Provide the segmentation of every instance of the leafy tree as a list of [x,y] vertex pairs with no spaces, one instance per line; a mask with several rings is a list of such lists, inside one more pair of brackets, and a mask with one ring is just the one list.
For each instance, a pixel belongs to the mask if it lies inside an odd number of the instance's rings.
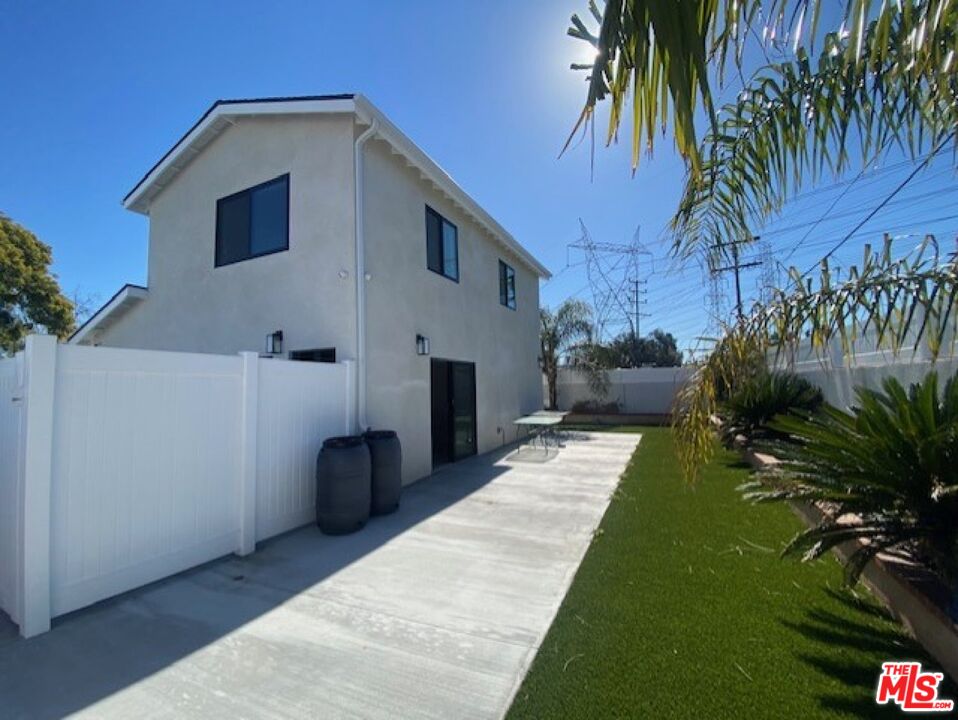
[[625,332],[607,343],[598,345],[594,351],[595,360],[603,367],[608,369],[621,368],[635,368],[645,366],[666,367],[682,365],[682,353],[678,351],[675,336],[660,329],[656,329],[646,337],[636,337],[630,332]]
[[557,409],[557,382],[559,365],[564,362],[569,365],[573,365],[588,372],[593,390],[601,390],[604,373],[600,373],[597,364],[593,361],[591,352],[593,329],[591,307],[585,302],[569,298],[554,312],[547,308],[540,308],[540,363],[548,385],[548,408]]
[[33,331],[42,330],[65,339],[74,329],[73,305],[62,293],[56,278],[49,270],[52,259],[51,248],[37,239],[35,235],[0,213],[0,350],[9,354],[21,349],[26,335]]

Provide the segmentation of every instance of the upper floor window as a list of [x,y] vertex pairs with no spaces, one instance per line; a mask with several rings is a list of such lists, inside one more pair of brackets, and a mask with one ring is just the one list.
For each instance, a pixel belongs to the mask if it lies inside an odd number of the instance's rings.
[[458,234],[457,227],[427,205],[426,210],[427,265],[429,269],[455,281],[459,281],[458,250]]
[[215,265],[220,266],[288,249],[289,174],[277,178],[218,200],[216,208],[216,232]]
[[501,260],[499,260],[499,298],[501,304],[511,309],[516,309],[515,269]]

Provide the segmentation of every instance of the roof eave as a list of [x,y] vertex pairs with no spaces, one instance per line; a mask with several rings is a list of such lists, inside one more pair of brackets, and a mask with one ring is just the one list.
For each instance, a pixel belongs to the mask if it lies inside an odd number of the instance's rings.
[[[193,127],[164,155],[124,198],[122,202],[124,208],[142,214],[148,214],[150,198],[165,186],[161,179],[170,174],[175,175],[213,139],[227,126],[236,122],[232,118],[257,115],[273,115],[297,113],[312,114],[348,114],[356,112],[353,97],[339,96],[333,99],[326,98],[236,101],[224,100],[215,102]],[[197,142],[203,143],[197,148]]]
[[354,96],[357,118],[368,125],[374,117],[378,124],[378,134],[419,171],[424,180],[428,181],[487,230],[491,236],[514,254],[540,277],[548,280],[551,276],[551,272],[533,256],[506,230],[490,215],[448,174],[380,111],[362,95],[358,94]]
[[378,125],[377,134],[419,171],[424,180],[428,181],[471,217],[505,248],[510,251],[541,278],[548,279],[552,274],[473,199],[434,161],[367,99],[359,94],[350,96],[253,100],[243,101],[217,101],[200,119],[137,184],[122,201],[125,209],[148,215],[151,200],[170,180],[208,144],[239,117],[258,115],[301,114],[353,114],[359,122],[369,125],[374,117]]
[[121,310],[125,311],[134,305],[138,304],[148,296],[148,289],[142,286],[130,284],[126,284],[109,300],[82,324],[67,340],[67,344],[80,344],[100,327],[112,316]]

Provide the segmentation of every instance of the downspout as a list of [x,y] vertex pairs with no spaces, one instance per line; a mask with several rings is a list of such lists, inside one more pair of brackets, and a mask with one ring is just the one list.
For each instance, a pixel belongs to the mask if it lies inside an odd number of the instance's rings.
[[359,432],[367,430],[366,398],[367,394],[366,359],[366,299],[365,286],[366,278],[364,212],[363,145],[378,129],[378,121],[374,116],[369,127],[354,142],[354,178],[355,200],[354,204],[355,222],[355,245],[356,325],[356,415]]

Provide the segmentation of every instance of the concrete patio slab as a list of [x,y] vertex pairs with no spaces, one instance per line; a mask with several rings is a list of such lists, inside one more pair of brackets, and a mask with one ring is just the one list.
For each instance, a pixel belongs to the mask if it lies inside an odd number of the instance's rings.
[[60,619],[49,633],[24,641],[0,625],[0,713],[5,718],[133,718],[499,718],[504,714],[556,612],[640,436],[605,433],[576,433],[555,457],[539,464],[514,458],[505,450],[451,465],[407,489],[399,513],[372,521],[360,534],[327,538],[311,526],[262,544],[252,557],[226,558]]

